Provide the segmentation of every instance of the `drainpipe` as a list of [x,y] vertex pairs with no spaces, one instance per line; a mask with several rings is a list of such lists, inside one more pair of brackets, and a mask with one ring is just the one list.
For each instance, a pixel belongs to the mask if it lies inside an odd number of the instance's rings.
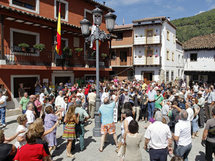
[[4,59],[4,16],[2,15],[0,15],[0,19],[1,33],[1,50],[0,59]]

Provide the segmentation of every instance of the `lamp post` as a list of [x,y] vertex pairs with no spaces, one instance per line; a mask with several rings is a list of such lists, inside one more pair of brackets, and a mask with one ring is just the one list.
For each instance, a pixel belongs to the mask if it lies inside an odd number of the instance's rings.
[[[100,130],[101,124],[99,115],[98,111],[101,103],[99,91],[100,87],[99,80],[99,40],[103,41],[103,40],[112,38],[111,37],[110,34],[106,34],[105,32],[100,30],[99,26],[101,25],[102,21],[102,14],[103,14],[102,10],[97,7],[92,11],[93,17],[93,22],[95,26],[95,30],[90,36],[90,29],[89,31],[90,23],[85,17],[81,22],[80,21],[82,34],[85,38],[85,41],[88,42],[92,42],[96,41],[96,103],[95,122],[95,126],[93,130],[93,136],[97,137],[101,136]],[[110,12],[103,17],[105,17],[106,27],[109,32],[113,32],[112,31],[114,28],[116,17],[116,15]]]

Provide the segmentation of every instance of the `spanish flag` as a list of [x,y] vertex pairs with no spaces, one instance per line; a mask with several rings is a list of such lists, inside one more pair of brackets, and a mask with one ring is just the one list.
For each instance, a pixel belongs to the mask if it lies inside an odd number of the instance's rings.
[[58,55],[62,55],[61,42],[61,5],[59,2],[59,11],[58,15],[57,30],[57,40],[56,51]]

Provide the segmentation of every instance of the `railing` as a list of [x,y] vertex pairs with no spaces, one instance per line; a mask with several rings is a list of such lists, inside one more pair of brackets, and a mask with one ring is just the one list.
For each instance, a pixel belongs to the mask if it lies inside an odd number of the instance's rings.
[[[13,65],[26,65],[45,66],[51,66],[52,62],[52,51],[44,50],[40,52],[32,48],[28,48],[25,50],[20,49],[22,48],[14,47],[15,48],[4,47],[4,59],[6,60],[6,64]],[[87,63],[88,64],[89,68],[95,68],[95,61],[91,61],[96,59],[95,58],[94,56],[89,56],[84,58],[84,54],[80,55],[80,56],[74,53],[71,57],[67,57],[55,55],[55,59],[53,59],[54,63],[58,66],[67,67],[85,67]],[[108,68],[109,66],[109,58],[103,59],[100,58],[100,67],[103,68]],[[0,55],[1,53],[1,45],[0,47]]]
[[142,36],[144,37],[134,37],[134,43],[135,45],[146,44],[159,44],[160,42],[160,36],[158,35],[156,36],[148,37]]
[[[37,51],[33,48],[27,48],[24,50],[20,49],[22,48],[16,47],[12,48],[4,47],[4,59],[5,59],[7,64],[18,65],[40,65],[51,66],[52,54],[52,52],[50,51],[45,50],[41,52]],[[1,50],[2,50],[1,46],[0,49]]]
[[160,56],[156,56],[154,55],[152,56],[146,56],[148,57],[142,56],[134,56],[134,65],[160,65]]

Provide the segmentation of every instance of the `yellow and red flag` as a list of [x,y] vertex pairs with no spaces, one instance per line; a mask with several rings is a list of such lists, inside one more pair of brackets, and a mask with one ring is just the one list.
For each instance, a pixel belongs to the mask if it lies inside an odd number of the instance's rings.
[[56,51],[58,55],[62,55],[61,42],[61,5],[59,2],[59,11],[58,15],[57,30],[57,40]]

